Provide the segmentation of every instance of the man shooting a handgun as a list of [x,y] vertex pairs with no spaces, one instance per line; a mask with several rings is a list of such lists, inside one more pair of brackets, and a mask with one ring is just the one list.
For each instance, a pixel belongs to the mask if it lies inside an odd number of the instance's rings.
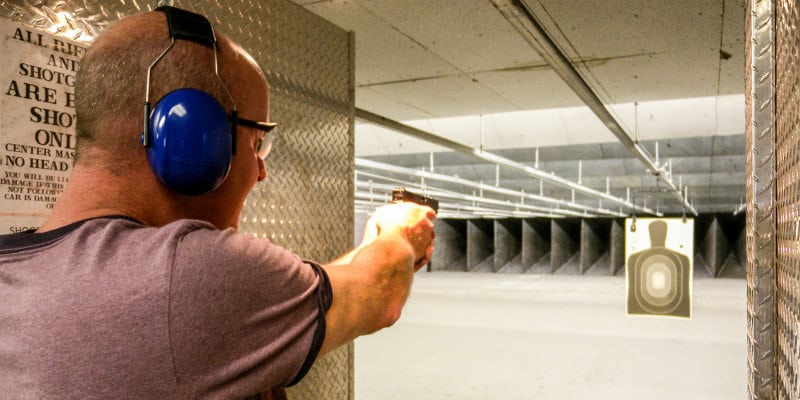
[[[38,230],[0,236],[0,392],[4,398],[23,399],[56,398],[66,399],[117,398],[167,399],[228,398],[285,398],[283,388],[301,380],[316,359],[354,338],[392,325],[398,319],[410,290],[413,274],[432,258],[434,210],[411,203],[390,204],[378,209],[368,224],[364,242],[347,254],[325,265],[304,259],[265,240],[237,232],[238,217],[248,193],[256,183],[266,179],[266,162],[275,123],[269,122],[269,87],[261,69],[245,50],[225,36],[213,31],[204,17],[171,7],[122,19],[97,38],[84,57],[76,78],[77,156],[69,182],[49,217]],[[185,153],[178,144],[162,148],[184,124],[210,126],[213,115],[221,134],[191,132],[184,142],[201,147]],[[213,170],[216,176],[183,186],[199,169]],[[164,107],[171,94],[187,87],[191,96]],[[211,162],[193,160],[181,168],[184,158],[214,152]],[[152,102],[153,112],[145,112],[143,130],[142,99]],[[195,100],[206,105],[194,113]],[[210,145],[199,140],[214,136]],[[171,127],[163,133],[161,122]]]

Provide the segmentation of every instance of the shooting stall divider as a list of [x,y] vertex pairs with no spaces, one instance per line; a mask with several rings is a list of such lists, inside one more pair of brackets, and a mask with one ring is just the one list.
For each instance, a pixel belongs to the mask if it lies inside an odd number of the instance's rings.
[[551,222],[551,232],[550,271],[554,274],[560,274],[575,275],[580,274],[579,265],[579,260],[575,260],[574,257],[579,249],[580,235],[580,226],[579,221],[572,219],[553,219]]
[[495,250],[494,257],[494,271],[502,273],[518,273],[522,272],[522,264],[521,260],[522,256],[522,219],[503,219],[494,224],[494,246]]
[[625,264],[624,227],[623,221],[614,219],[616,220],[612,220],[610,231],[609,258],[609,272],[612,276],[616,275],[621,271],[622,271]]
[[579,250],[580,260],[580,274],[586,274],[591,271],[595,274],[600,271],[600,268],[592,268],[603,257],[608,257],[608,248],[610,228],[610,220],[604,219],[583,219],[581,222]]
[[528,219],[522,221],[522,272],[534,270],[536,265],[541,262],[543,263],[549,260],[550,246],[550,233],[547,221],[542,219]]
[[493,221],[484,219],[467,220],[467,237],[468,241],[467,252],[467,272],[496,272],[493,267],[493,257],[495,249]]

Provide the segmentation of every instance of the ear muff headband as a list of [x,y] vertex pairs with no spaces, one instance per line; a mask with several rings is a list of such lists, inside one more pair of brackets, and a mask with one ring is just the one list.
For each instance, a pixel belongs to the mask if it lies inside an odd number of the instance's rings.
[[[219,74],[216,41],[210,22],[203,16],[173,7],[164,6],[156,9],[166,14],[171,41],[167,48],[147,67],[142,143],[146,150],[151,169],[161,182],[171,190],[183,195],[198,195],[210,192],[220,186],[230,169],[231,159],[235,154],[237,110],[234,100]],[[196,42],[212,49],[214,56],[214,72],[232,106],[232,115],[228,116],[223,106],[211,95],[198,89],[184,88],[173,91],[160,99],[152,110],[150,100],[150,85],[152,69],[173,47],[177,39]]]

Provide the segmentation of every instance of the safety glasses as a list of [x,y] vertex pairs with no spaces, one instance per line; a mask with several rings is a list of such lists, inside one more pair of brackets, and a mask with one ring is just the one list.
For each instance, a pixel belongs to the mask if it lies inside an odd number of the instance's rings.
[[256,152],[259,158],[266,159],[270,152],[276,137],[274,130],[278,124],[270,122],[259,122],[241,118],[237,116],[234,120],[236,124],[247,127],[257,129],[263,132],[256,142],[255,147]]

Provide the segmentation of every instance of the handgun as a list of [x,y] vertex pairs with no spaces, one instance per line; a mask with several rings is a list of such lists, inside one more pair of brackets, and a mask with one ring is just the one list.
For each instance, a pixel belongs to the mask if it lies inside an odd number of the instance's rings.
[[392,202],[411,202],[415,203],[419,205],[427,206],[431,208],[438,213],[438,200],[434,199],[430,197],[418,194],[411,192],[406,189],[402,187],[398,187],[393,190],[392,195]]

